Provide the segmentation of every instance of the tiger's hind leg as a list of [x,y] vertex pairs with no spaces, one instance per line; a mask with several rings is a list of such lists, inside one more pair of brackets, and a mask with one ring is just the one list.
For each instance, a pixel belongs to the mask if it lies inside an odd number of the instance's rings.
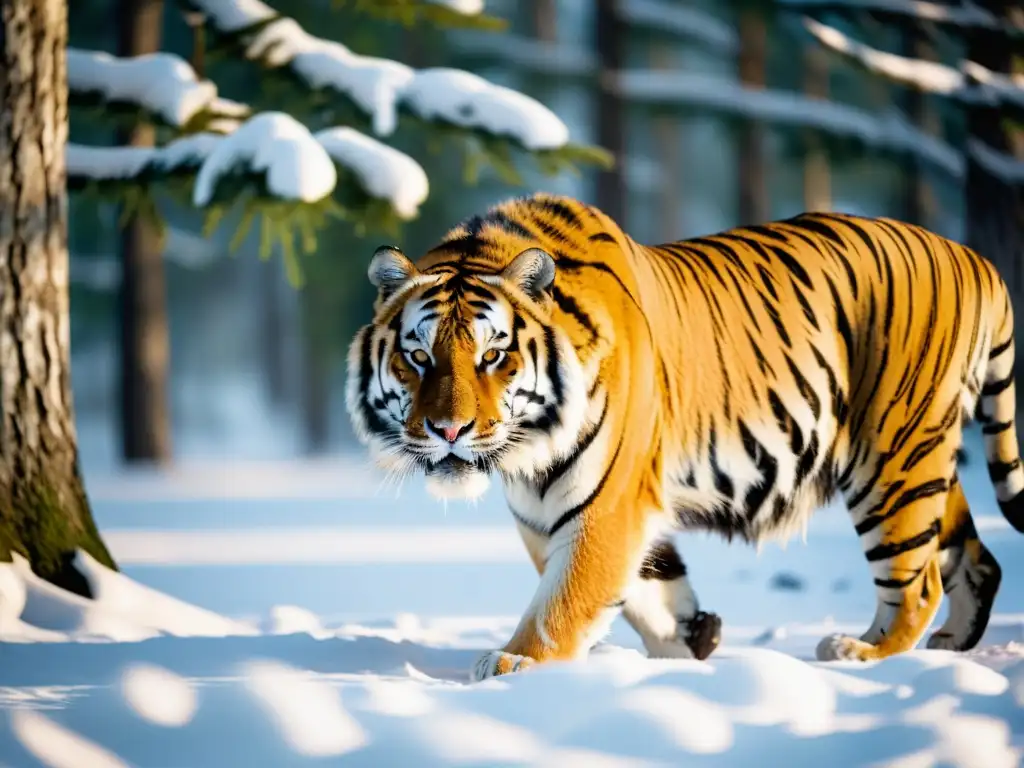
[[976,647],[987,627],[995,598],[1001,582],[1001,569],[994,557],[980,541],[958,478],[954,478],[942,524],[939,559],[941,568],[943,588],[949,600],[949,611],[946,623],[928,639],[927,648],[963,651]]
[[912,441],[906,451],[877,455],[874,462],[880,462],[863,482],[852,482],[845,493],[848,506],[874,577],[879,603],[875,624],[861,639],[838,635],[824,638],[816,649],[819,660],[869,660],[882,658],[914,648],[935,618],[942,596],[939,550],[939,532],[949,496],[949,477],[953,476],[955,467],[951,450],[947,457],[941,445],[932,446],[932,454],[923,456]]
[[690,658],[705,659],[716,649],[720,641],[721,621],[717,614],[700,611],[697,598],[688,578],[686,567],[674,544],[667,540],[660,540],[651,547],[641,568],[625,593],[623,614],[627,621],[640,636],[649,656],[653,658]]

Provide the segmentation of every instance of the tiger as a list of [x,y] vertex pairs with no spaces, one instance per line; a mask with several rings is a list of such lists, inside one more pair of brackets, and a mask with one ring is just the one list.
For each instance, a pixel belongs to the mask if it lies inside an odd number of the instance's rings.
[[860,637],[828,634],[815,647],[817,660],[872,661],[914,649],[933,622],[944,593],[949,597],[948,619],[927,639],[927,647],[960,651],[974,648],[985,631],[1001,579],[1000,565],[980,540],[956,468],[965,424],[981,421],[988,469],[1002,513],[1016,531],[1024,531],[1024,478],[1015,429],[1013,314],[1006,286],[993,265],[975,252],[920,226],[880,217],[818,211],[661,245],[641,245],[600,209],[571,197],[540,193],[503,201],[455,226],[414,264],[397,246],[380,246],[369,261],[368,278],[377,291],[372,320],[353,337],[347,360],[346,404],[354,430],[379,466],[400,474],[421,473],[431,496],[477,499],[495,475],[540,582],[506,646],[476,658],[469,675],[474,681],[588,655],[620,614],[637,633],[650,657],[706,659],[721,642],[721,617],[701,609],[673,535],[700,530],[755,545],[805,532],[814,511],[842,496],[873,576],[877,603],[873,622]]

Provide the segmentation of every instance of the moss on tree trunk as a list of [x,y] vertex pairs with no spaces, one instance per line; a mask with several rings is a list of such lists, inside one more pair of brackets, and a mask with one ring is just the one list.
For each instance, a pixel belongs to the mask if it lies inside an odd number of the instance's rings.
[[0,96],[3,116],[0,120],[0,560],[9,560],[14,551],[26,556],[37,574],[62,587],[88,596],[88,585],[71,564],[76,549],[82,549],[107,566],[114,566],[93,521],[78,468],[77,445],[70,383],[66,173],[65,151],[68,129],[66,65],[67,7],[65,0],[0,0]]

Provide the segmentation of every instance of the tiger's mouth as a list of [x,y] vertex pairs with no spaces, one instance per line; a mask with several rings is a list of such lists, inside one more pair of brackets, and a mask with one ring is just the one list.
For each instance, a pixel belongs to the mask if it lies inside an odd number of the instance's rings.
[[428,492],[437,499],[474,499],[482,495],[489,485],[488,473],[482,459],[469,461],[450,454],[438,462],[425,462],[423,466]]
[[483,470],[479,462],[473,461],[468,461],[458,457],[453,454],[450,454],[443,459],[437,462],[427,462],[424,467],[425,471],[428,476],[452,477],[457,477],[473,472]]

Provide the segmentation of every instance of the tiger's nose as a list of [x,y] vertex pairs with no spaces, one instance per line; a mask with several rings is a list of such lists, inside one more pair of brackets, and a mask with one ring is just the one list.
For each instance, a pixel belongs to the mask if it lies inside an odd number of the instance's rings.
[[449,421],[435,422],[425,419],[428,430],[439,436],[447,442],[453,445],[461,437],[470,431],[475,423],[475,420],[463,423]]

